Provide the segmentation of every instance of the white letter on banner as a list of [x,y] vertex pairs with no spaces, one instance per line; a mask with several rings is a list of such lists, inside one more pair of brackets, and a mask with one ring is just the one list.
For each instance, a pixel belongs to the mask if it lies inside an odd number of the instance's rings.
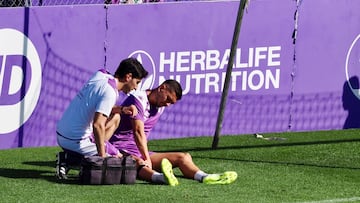
[[243,59],[242,56],[244,56],[244,54],[243,49],[237,49],[236,58],[236,67],[239,68],[243,68],[252,67],[253,61],[253,48],[249,48],[248,58],[248,62],[246,63],[247,62],[242,63]]
[[221,93],[223,91],[224,87],[225,80],[226,76],[226,72],[222,72],[221,79]]
[[205,75],[203,74],[194,74],[193,73],[192,78],[195,79],[195,94],[199,94],[200,93],[201,85],[201,79],[205,78]]
[[204,52],[202,51],[193,51],[191,57],[191,71],[195,71],[196,69],[196,65],[199,64],[201,72],[202,71],[206,70],[205,69],[205,60],[206,56]]
[[221,63],[219,67],[219,69],[225,69],[223,68],[227,67],[228,62],[230,57],[230,49],[226,49],[223,55]]
[[191,84],[191,75],[186,75],[186,80],[185,78],[186,84],[184,88],[183,86],[183,91],[182,92],[183,94],[187,94],[190,90]]
[[248,67],[253,67],[254,53],[254,48],[249,48],[249,52],[248,55],[249,55],[248,59],[249,59],[248,63]]
[[216,73],[207,73],[205,79],[205,93],[209,93],[210,91],[210,86],[213,86],[214,88],[214,92],[219,92],[219,75]]
[[[209,70],[214,70],[218,68],[220,63],[219,60],[219,58],[220,54],[218,50],[208,50],[206,53],[206,69]],[[212,64],[213,61],[213,66]]]
[[237,71],[235,72],[236,71],[232,72],[231,76],[232,80],[232,85],[231,89],[232,91],[236,91],[237,83],[237,77],[240,76],[241,76],[241,71]]
[[160,61],[159,68],[159,72],[164,72],[165,70],[165,64],[168,64],[170,66],[169,70],[170,72],[174,72],[175,60],[175,53],[173,52],[170,53],[170,59],[165,59],[165,54],[166,53],[162,52],[160,54]]
[[267,47],[259,47],[255,48],[255,67],[259,67],[260,61],[260,59],[266,59],[266,55],[265,54],[261,54],[261,52],[263,52],[267,51]]
[[176,71],[179,72],[185,72],[189,71],[190,67],[189,69],[189,62],[190,62],[189,60],[190,52],[188,51],[184,52],[179,52],[178,51],[177,56]]
[[265,77],[266,75],[265,84],[265,88],[268,89],[270,88],[270,80],[274,88],[278,89],[280,84],[280,69],[276,69],[275,72],[276,70],[276,76],[275,78],[271,71],[272,70],[266,70],[266,74]]
[[243,91],[247,90],[247,79],[248,81],[247,77],[248,73],[247,75],[247,71],[242,71],[242,89]]
[[[251,72],[250,73],[248,79],[248,84],[251,90],[259,90],[264,84],[264,77],[263,72],[262,72],[259,70],[255,70]],[[256,74],[259,78],[259,81],[257,85],[254,85],[254,77]]]
[[[281,46],[271,46],[270,48],[269,46],[268,55],[268,66],[280,66],[280,60],[276,61],[274,61],[274,58],[280,58],[280,53],[279,53],[281,49]],[[277,51],[279,52],[276,52]],[[275,52],[277,53],[274,53]]]

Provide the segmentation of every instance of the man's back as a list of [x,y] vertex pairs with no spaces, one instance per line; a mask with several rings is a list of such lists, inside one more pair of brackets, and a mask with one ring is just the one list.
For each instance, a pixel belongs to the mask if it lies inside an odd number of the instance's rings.
[[57,125],[57,131],[64,136],[68,138],[75,139],[79,139],[85,137],[90,136],[92,132],[92,123],[95,112],[99,112],[109,116],[111,109],[115,103],[117,95],[117,91],[113,89],[115,89],[116,82],[112,76],[103,71],[97,71],[89,80],[74,98],[70,103]]

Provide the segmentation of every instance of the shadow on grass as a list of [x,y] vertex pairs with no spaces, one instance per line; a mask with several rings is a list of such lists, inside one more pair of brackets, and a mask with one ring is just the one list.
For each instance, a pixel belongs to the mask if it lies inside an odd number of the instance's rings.
[[0,168],[0,176],[10,178],[20,178],[18,179],[28,178],[33,179],[40,178],[48,180],[50,176],[46,175],[50,172],[45,170],[26,169],[22,169],[4,168]]
[[42,179],[51,182],[61,183],[68,184],[78,184],[78,180],[74,178],[70,178],[67,180],[62,181],[58,181],[54,175],[54,171],[45,170],[31,169],[22,169],[4,168],[0,168],[0,176],[7,178],[16,179]]
[[[185,148],[171,150],[173,151],[194,152],[201,152],[223,150],[249,149],[254,148],[260,148],[281,147],[302,146],[311,145],[332,144],[343,143],[360,142],[360,138],[358,139],[354,139],[332,140],[317,141],[301,142],[292,142],[292,143],[281,141],[276,141],[277,143],[272,142],[268,144],[251,145],[243,146],[225,146],[214,149],[210,147],[205,147]],[[360,167],[344,166],[337,166],[325,165],[315,164],[303,163],[285,162],[277,161],[255,160],[250,160],[224,157],[198,156],[194,156],[193,154],[193,158],[209,159],[220,160],[236,161],[240,162],[259,163],[277,164],[282,165],[308,166],[311,167],[327,168],[342,169],[360,170]],[[167,150],[158,151],[159,152],[172,152]],[[166,146],[169,147],[171,146]]]
[[194,158],[198,158],[205,159],[203,158],[209,159],[225,161],[234,161],[252,163],[263,163],[270,164],[285,165],[302,166],[313,167],[324,168],[343,169],[360,170],[360,167],[344,166],[340,166],[322,165],[318,164],[302,163],[287,162],[275,161],[257,160],[252,160],[240,159],[232,158],[214,157],[195,156],[192,157]]
[[55,161],[25,161],[27,162],[23,162],[23,164],[36,166],[47,167],[55,167]]
[[[165,147],[174,147],[174,150],[161,150],[157,150],[157,152],[172,152],[175,150],[180,151],[208,151],[219,150],[240,149],[261,148],[279,147],[300,146],[313,145],[328,144],[347,143],[356,142],[360,142],[360,138],[357,138],[353,139],[333,140],[315,141],[301,142],[271,141],[267,144],[248,145],[226,146],[221,146],[214,149],[210,147],[198,147],[190,148],[192,147],[186,148],[176,148],[180,146],[172,146],[168,145]],[[157,145],[153,144],[152,146],[161,146]],[[161,145],[162,146],[160,147],[164,147],[164,145]]]
[[[42,179],[50,182],[66,184],[79,184],[78,176],[73,172],[70,174],[68,179],[66,180],[58,180],[55,176],[55,161],[28,161],[21,164],[23,164],[35,166],[39,166],[46,169],[28,169],[6,168],[0,168],[0,176],[8,178],[17,179]],[[47,168],[53,168],[50,170]]]

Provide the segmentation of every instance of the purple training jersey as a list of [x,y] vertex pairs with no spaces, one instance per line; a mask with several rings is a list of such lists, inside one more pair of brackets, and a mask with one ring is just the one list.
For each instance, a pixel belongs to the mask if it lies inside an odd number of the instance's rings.
[[147,138],[150,136],[150,132],[157,122],[164,110],[164,107],[160,107],[160,108],[152,106],[149,103],[146,91],[135,91],[123,102],[122,106],[135,105],[138,111],[137,116],[133,117],[126,115],[122,115],[119,127],[111,138],[110,141],[116,148],[120,150],[135,156],[143,158],[136,144],[135,140],[132,126],[131,122],[133,119],[140,120],[144,123],[144,131]]

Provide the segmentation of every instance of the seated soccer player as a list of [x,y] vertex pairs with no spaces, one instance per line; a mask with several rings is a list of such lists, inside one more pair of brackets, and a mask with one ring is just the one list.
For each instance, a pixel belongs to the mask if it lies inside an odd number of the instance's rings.
[[133,156],[138,165],[138,177],[143,180],[150,182],[166,184],[173,186],[180,184],[173,172],[173,167],[178,167],[183,174],[185,178],[193,179],[206,184],[228,184],[234,182],[237,177],[237,173],[233,171],[229,171],[219,174],[208,174],[198,168],[194,163],[190,154],[181,152],[172,152],[160,153],[149,151],[147,144],[149,133],[158,121],[165,108],[166,107],[175,103],[182,98],[182,89],[180,84],[174,80],[167,80],[155,89],[144,91],[137,91],[132,94],[123,102],[123,106],[135,105],[138,111],[136,116],[125,115],[121,117],[121,123],[109,141],[121,152]]

